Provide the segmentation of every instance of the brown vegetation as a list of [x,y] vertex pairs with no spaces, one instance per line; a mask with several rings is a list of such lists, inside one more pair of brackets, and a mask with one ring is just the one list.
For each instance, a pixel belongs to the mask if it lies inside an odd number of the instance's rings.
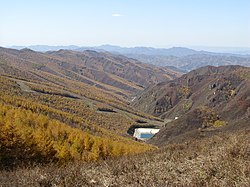
[[42,163],[50,161],[56,161],[63,162],[71,160],[80,160],[87,161],[101,159],[106,159],[110,157],[132,154],[143,152],[150,150],[150,146],[145,145],[125,139],[117,141],[111,138],[94,136],[89,133],[76,128],[73,128],[56,120],[53,120],[41,114],[37,114],[29,110],[6,106],[0,103],[0,132],[1,130],[0,139],[1,150],[0,155],[0,165],[8,167],[22,163],[26,161],[29,162],[40,162]]
[[206,138],[200,141],[193,141],[177,145],[169,145],[160,150],[143,154],[115,159],[86,164],[78,162],[59,167],[54,165],[45,167],[37,166],[22,168],[12,171],[0,171],[0,184],[4,186],[93,186],[183,186],[226,186],[224,187],[239,186],[246,187],[250,185],[250,146],[249,131],[245,131],[234,134],[223,134],[210,138]]
[[170,142],[182,142],[194,138],[201,138],[215,134],[222,131],[232,132],[238,129],[248,129],[250,124],[250,119],[248,115],[248,111],[250,107],[250,82],[248,78],[250,74],[250,68],[238,66],[232,66],[216,67],[208,66],[190,72],[175,80],[166,82],[160,83],[148,89],[144,92],[134,101],[133,106],[150,114],[153,114],[162,118],[172,120],[172,122],[168,123],[161,130],[150,142],[159,146],[161,146]]
[[[151,145],[134,141],[127,133],[132,134],[135,127],[158,127],[163,125],[163,121],[158,118],[139,111],[129,104],[127,99],[138,91],[152,83],[170,79],[173,74],[169,74],[166,69],[161,70],[124,57],[90,51],[82,53],[62,50],[57,52],[40,53],[29,50],[20,51],[0,48],[0,182],[0,186],[175,186],[179,185],[200,186],[246,186],[250,185],[249,122],[249,69],[238,67],[227,67],[219,68],[209,67],[194,71],[174,81],[159,84],[155,87],[146,89],[147,97],[136,98],[137,105],[152,107],[151,112],[155,112],[162,117],[169,117],[180,116],[178,120],[169,123],[149,142],[164,147],[159,149]],[[156,93],[154,88],[160,88]],[[167,85],[168,89],[164,91]],[[177,142],[181,144],[172,144]]]
[[159,68],[155,66],[142,63],[136,60],[128,58],[124,56],[92,51],[88,50],[89,51],[80,52],[65,50],[54,51],[54,52],[41,53],[30,50],[20,50],[20,51],[12,49],[0,48],[0,73],[4,73],[13,76],[25,78],[23,75],[30,78],[45,82],[56,83],[61,83],[58,85],[65,85],[64,81],[61,82],[60,79],[67,79],[79,83],[83,83],[99,89],[106,93],[108,92],[117,97],[126,97],[141,90],[151,84],[157,83],[165,80],[169,80],[181,74],[165,68]]
[[[76,94],[60,88],[60,86],[53,87],[49,85],[39,85],[34,83],[8,77],[0,76],[0,128],[1,132],[0,139],[0,166],[4,168],[10,168],[15,167],[29,163],[40,163],[42,164],[50,162],[63,163],[74,160],[89,161],[130,154],[137,154],[154,148],[148,145],[136,142],[131,139],[120,136],[127,134],[127,129],[138,119],[138,115],[132,114],[126,115],[120,110],[116,113],[101,113],[97,112],[98,107],[103,106],[110,106],[105,103],[96,103],[95,100],[87,100],[80,95],[75,96]],[[123,107],[128,110],[125,105]]]

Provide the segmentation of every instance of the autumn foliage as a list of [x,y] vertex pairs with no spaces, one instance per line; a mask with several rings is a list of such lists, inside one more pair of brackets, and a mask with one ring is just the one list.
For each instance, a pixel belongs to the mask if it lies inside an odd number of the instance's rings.
[[41,162],[56,161],[81,160],[88,161],[90,160],[105,159],[112,156],[118,156],[143,152],[150,149],[150,147],[136,142],[130,142],[129,144],[125,141],[115,141],[107,138],[95,136],[76,128],[73,128],[57,120],[51,119],[44,115],[35,113],[29,110],[17,108],[0,104],[0,131],[1,129],[0,140],[1,149],[0,156],[0,164],[12,164],[11,162],[27,160]]
[[[107,124],[116,123],[125,127],[131,122],[126,122],[124,117],[119,114],[104,114],[95,112],[95,106],[92,108],[88,107],[84,102],[78,99],[65,97],[61,94],[56,95],[36,93],[25,93],[19,87],[16,82],[0,76],[0,132],[0,166],[8,166],[30,163],[43,163],[54,162],[63,163],[74,160],[89,161],[103,159],[131,154],[135,154],[147,151],[153,149],[153,146],[146,145],[121,136],[103,127]],[[53,94],[57,90],[52,90]]]

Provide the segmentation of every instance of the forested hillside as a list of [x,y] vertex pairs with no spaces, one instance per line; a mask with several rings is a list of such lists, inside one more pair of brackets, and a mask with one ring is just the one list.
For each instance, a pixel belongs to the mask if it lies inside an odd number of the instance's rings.
[[149,115],[136,110],[129,106],[127,99],[131,93],[124,98],[112,91],[105,91],[105,89],[97,87],[74,78],[73,74],[63,75],[58,72],[37,70],[47,65],[41,65],[43,54],[39,54],[41,58],[33,59],[37,54],[31,51],[12,51],[7,56],[5,48],[1,53],[0,60],[0,120],[0,125],[1,133],[0,138],[1,144],[0,165],[5,168],[25,165],[29,163],[46,163],[50,162],[61,163],[74,160],[89,161],[103,159],[125,155],[141,153],[155,148],[152,146],[134,141],[131,136],[127,134],[127,130],[133,125],[139,124],[139,122],[163,124],[161,120]]

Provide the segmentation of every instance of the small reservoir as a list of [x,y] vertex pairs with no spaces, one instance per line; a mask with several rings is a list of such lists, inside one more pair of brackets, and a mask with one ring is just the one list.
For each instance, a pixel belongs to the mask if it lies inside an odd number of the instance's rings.
[[134,132],[133,136],[138,139],[141,140],[145,141],[146,140],[150,139],[151,138],[157,133],[158,133],[160,129],[152,128],[136,128],[134,131]]

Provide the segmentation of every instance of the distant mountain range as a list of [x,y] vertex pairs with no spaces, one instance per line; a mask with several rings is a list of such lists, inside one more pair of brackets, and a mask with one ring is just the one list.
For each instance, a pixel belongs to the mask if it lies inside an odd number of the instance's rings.
[[42,45],[32,45],[30,46],[13,46],[9,47],[11,48],[19,50],[26,48],[28,48],[35,51],[42,52],[52,51],[56,51],[61,49],[74,50],[79,48],[79,46],[73,45],[62,46],[58,46]]
[[89,47],[88,46],[82,47],[74,45],[67,45],[65,46],[61,45],[57,46],[43,45],[32,45],[30,46],[12,46],[9,48],[18,49],[28,48],[37,51],[43,52],[50,51],[54,51],[62,49],[82,51],[87,50],[106,51],[115,53],[128,54],[154,55],[167,56],[175,56],[179,57],[184,56],[198,54],[220,55],[227,56],[250,56],[250,48],[237,49],[234,50],[230,48],[226,50],[226,48],[221,49],[221,51],[227,51],[228,52],[212,52],[214,48],[208,48],[207,46],[207,50],[199,50],[183,47],[162,48],[144,47],[123,47],[112,45],[105,45]]
[[[0,63],[0,73],[3,72],[16,76],[18,75],[13,73],[21,70],[30,76],[35,76],[34,79],[38,79],[37,75],[35,75],[34,71],[39,71],[39,80],[41,80],[41,74],[46,74],[42,79],[48,79],[48,74],[55,76],[55,74],[59,78],[65,78],[87,84],[100,89],[104,92],[112,92],[117,96],[121,96],[126,97],[137,92],[150,85],[164,81],[173,79],[181,75],[179,72],[165,68],[160,68],[156,66],[142,63],[137,60],[120,55],[106,52],[98,52],[90,50],[86,50],[82,52],[62,49],[57,51],[50,51],[43,53],[34,51],[30,49],[26,48],[19,50],[4,48],[0,48],[0,59],[2,63]],[[9,72],[11,68],[17,68]]]
[[215,66],[235,65],[250,66],[250,57],[244,56],[235,55],[231,55],[225,54],[227,55],[217,54],[195,54],[184,56],[178,56],[148,55],[139,55],[129,54],[125,56],[127,56],[138,60],[142,62],[166,67],[173,66],[183,71],[187,72],[201,67],[210,65]]
[[[166,49],[164,48],[140,47],[135,47],[129,48],[117,46],[109,45],[105,45],[93,47],[81,47],[73,45],[67,46],[57,46],[37,45],[32,46],[28,46],[27,48],[37,51],[43,52],[48,51],[54,51],[64,49],[78,51],[93,50],[99,52],[103,52],[105,51],[116,54],[121,54],[130,58],[133,58],[142,62],[159,66],[169,67],[171,66],[185,72],[190,71],[197,68],[209,65],[217,66],[228,65],[235,65],[250,66],[250,51],[245,51],[240,54],[226,53],[218,53],[206,51],[199,51],[187,48],[181,47],[174,47]],[[25,46],[12,46],[12,48],[19,49],[25,48]]]

